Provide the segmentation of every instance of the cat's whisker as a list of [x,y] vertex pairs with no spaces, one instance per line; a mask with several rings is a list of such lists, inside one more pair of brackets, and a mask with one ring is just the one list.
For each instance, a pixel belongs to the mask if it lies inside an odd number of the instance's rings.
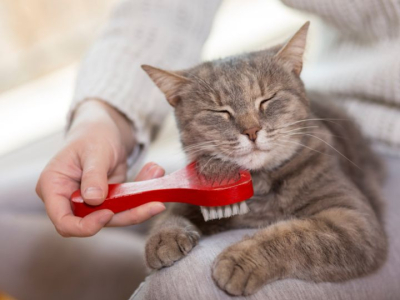
[[[347,140],[347,138],[345,137],[340,136],[331,134],[332,133],[327,133],[319,132],[317,133],[321,135],[326,135],[331,136],[333,137]],[[310,134],[314,133],[315,134],[314,132],[296,132],[298,133],[293,133],[286,135],[281,136],[284,137],[296,135],[307,134],[305,133]]]
[[289,133],[291,132],[300,130],[310,128],[317,128],[320,126],[307,126],[303,127],[297,128],[287,131],[280,132],[283,133]]
[[204,170],[211,160],[215,158],[216,155],[211,155],[211,157],[206,163],[205,165],[204,163],[204,165],[200,171],[200,173],[203,173]]
[[292,136],[296,135],[300,135],[308,133],[307,134],[309,133],[310,134],[314,132],[309,132],[305,131],[307,132],[302,132],[292,133],[280,136],[279,138],[283,138]]
[[214,145],[233,145],[238,142],[234,141],[218,141],[214,140],[216,141],[209,141],[201,143],[199,143],[184,147],[181,148],[184,150],[185,150],[198,147],[198,146],[209,145],[209,144]]
[[285,145],[281,144],[275,140],[271,140],[270,143],[275,144],[282,146],[283,146]]
[[231,152],[230,154],[235,154],[235,152],[240,152],[249,148],[247,146],[239,145],[238,147],[234,147]]
[[183,150],[185,150],[198,147],[200,146],[212,144],[215,144],[215,141],[210,141],[202,143],[201,143],[190,145],[191,146],[182,147]]
[[187,147],[183,147],[182,150],[186,152],[198,149],[206,148],[211,147],[224,146],[228,146],[233,145],[235,144],[220,142],[222,143],[214,143],[215,142],[211,143],[203,144],[199,145],[195,145]]
[[204,149],[199,149],[191,151],[186,151],[185,153],[189,155],[191,155],[201,152],[209,150],[210,152],[210,150],[214,150],[216,148],[202,148]]
[[206,143],[208,144],[195,145],[187,147],[183,147],[180,149],[184,150],[188,150],[195,149],[203,147],[213,146],[217,145],[214,143]]
[[318,153],[330,156],[332,155],[327,154],[307,146],[308,145],[305,145],[301,143],[296,142],[291,140],[290,140],[285,139],[281,141],[283,142],[287,142],[301,146],[313,151],[317,152]]
[[334,147],[327,142],[320,138],[314,135],[310,134],[304,134],[313,137],[319,140],[328,146],[344,158],[360,170],[363,171],[365,171],[362,169],[351,160],[347,157]]
[[190,151],[194,149],[197,149],[211,147],[232,147],[236,146],[237,143],[233,144],[220,143],[218,144],[213,144],[201,145],[196,147],[186,148],[182,149],[185,151]]
[[[273,145],[277,145],[283,147],[287,147],[287,145],[280,143],[278,143],[274,141],[273,144]],[[272,148],[271,150],[273,150]]]
[[[329,121],[327,122],[334,121],[348,121],[348,119],[343,119],[325,118],[315,118],[311,119],[305,119],[296,121],[285,125],[281,127],[275,129],[280,129],[288,127],[302,122],[313,121]],[[341,125],[334,122],[331,122],[338,125]]]

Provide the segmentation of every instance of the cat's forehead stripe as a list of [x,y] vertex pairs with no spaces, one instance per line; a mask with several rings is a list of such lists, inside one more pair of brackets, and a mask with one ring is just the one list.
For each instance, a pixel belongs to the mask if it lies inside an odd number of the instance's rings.
[[260,90],[260,95],[262,95],[260,96],[265,95],[265,89],[263,80],[260,78],[258,78],[257,83],[258,81],[258,86]]
[[214,88],[214,92],[215,91],[212,96],[212,98],[214,101],[215,102],[220,106],[222,106],[223,105],[222,100],[220,94],[218,90]]

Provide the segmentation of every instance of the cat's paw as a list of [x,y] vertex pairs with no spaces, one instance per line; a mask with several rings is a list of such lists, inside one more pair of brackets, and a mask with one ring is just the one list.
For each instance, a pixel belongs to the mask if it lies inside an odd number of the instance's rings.
[[225,180],[233,181],[237,181],[240,177],[239,171],[239,167],[237,165],[227,162],[221,160],[216,158],[210,158],[206,156],[198,159],[197,164],[197,168],[198,172],[204,176],[206,180],[213,182],[219,183]]
[[212,269],[212,276],[218,287],[231,295],[238,296],[246,296],[254,293],[267,282],[265,270],[267,267],[259,251],[259,246],[258,242],[251,238],[249,238],[231,246],[224,250],[215,260]]
[[146,244],[145,251],[147,265],[153,269],[158,269],[170,266],[176,261],[187,255],[198,242],[200,236],[198,232],[193,230],[187,230],[181,227],[168,227],[162,229],[150,236]]

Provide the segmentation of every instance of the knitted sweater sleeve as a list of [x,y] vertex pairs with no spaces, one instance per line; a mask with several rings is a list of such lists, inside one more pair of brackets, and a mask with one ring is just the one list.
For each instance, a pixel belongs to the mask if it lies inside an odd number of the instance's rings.
[[146,148],[153,132],[159,127],[170,108],[162,95],[140,67],[141,64],[148,64],[167,69],[178,69],[188,67],[199,61],[202,47],[209,34],[213,18],[221,1],[214,0],[126,0],[119,3],[113,12],[111,18],[100,37],[88,52],[81,65],[78,75],[75,93],[71,106],[69,116],[69,123],[77,105],[83,101],[90,98],[99,99],[108,103],[124,114],[133,122],[135,129],[135,137],[141,150]]
[[319,16],[326,22],[340,31],[342,38],[347,38],[359,41],[370,42],[372,41],[398,37],[399,33],[400,19],[399,21],[400,5],[399,1],[365,0],[355,0],[351,1],[345,0],[326,1],[314,0],[281,0],[287,5],[297,9],[313,13]]
[[320,16],[324,23],[319,39],[319,52],[317,57],[307,65],[302,75],[308,90],[316,90],[333,96],[359,124],[366,135],[374,141],[382,152],[400,156],[400,55],[400,1],[362,0],[339,0],[331,1],[309,0],[281,0],[286,4],[294,8],[303,10]]

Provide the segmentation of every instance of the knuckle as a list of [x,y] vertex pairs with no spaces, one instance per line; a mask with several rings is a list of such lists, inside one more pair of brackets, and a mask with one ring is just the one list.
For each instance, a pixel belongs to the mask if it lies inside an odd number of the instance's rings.
[[35,187],[35,193],[41,198],[42,198],[40,186],[40,178]]
[[141,223],[142,220],[141,219],[138,215],[136,209],[134,208],[132,209],[130,209],[129,218],[129,224],[131,225],[135,225]]
[[93,236],[99,231],[95,228],[88,228],[84,230],[83,229],[82,235],[88,237]]
[[38,196],[43,199],[42,190],[43,183],[46,182],[44,178],[45,174],[46,176],[46,171],[44,170],[40,175],[35,187],[35,191]]
[[79,229],[80,236],[87,237],[89,237],[95,235],[100,229],[93,225],[91,226],[90,227],[87,223],[86,225],[81,223]]
[[55,227],[57,232],[63,237],[68,237],[72,236],[64,229],[66,228],[63,228],[63,226],[56,225]]
[[85,177],[92,177],[93,175],[98,173],[99,171],[96,166],[87,166],[89,167],[85,167],[83,171],[82,178]]
[[125,172],[124,174],[120,174],[122,175],[118,178],[117,177],[117,181],[121,182],[125,182],[127,180],[127,176]]

